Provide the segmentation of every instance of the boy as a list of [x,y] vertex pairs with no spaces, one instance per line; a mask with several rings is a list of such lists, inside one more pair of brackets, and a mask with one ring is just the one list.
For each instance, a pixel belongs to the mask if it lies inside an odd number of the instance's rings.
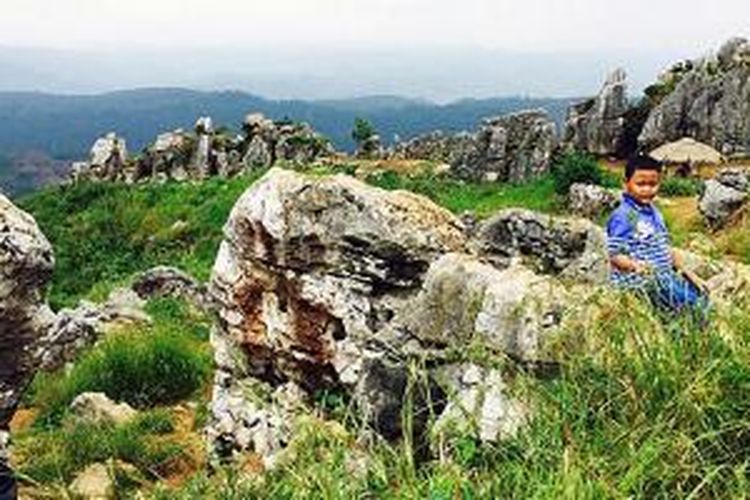
[[622,202],[610,217],[607,226],[608,246],[612,270],[611,277],[613,283],[621,288],[641,290],[647,294],[656,307],[670,313],[677,313],[687,310],[704,314],[708,304],[706,293],[696,285],[697,280],[680,271],[682,264],[681,260],[671,247],[668,231],[660,212],[652,203],[660,188],[662,164],[649,156],[637,155],[628,160],[626,164],[624,190]]

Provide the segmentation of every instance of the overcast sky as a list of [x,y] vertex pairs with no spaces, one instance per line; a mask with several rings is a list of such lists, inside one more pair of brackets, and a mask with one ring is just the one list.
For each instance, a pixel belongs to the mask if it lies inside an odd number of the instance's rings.
[[325,46],[342,44],[375,45],[473,45],[514,50],[551,52],[560,50],[619,49],[659,50],[677,48],[692,53],[708,50],[729,36],[750,32],[750,0],[628,0],[616,2],[604,0],[223,0],[3,0],[0,9],[0,44],[66,48],[101,48],[126,46],[161,47],[215,45],[254,46],[312,44]]
[[94,92],[143,86],[177,86],[204,89],[240,89],[275,98],[330,98],[382,93],[392,93],[445,101],[459,98],[506,95],[569,96],[589,95],[598,89],[606,72],[622,65],[629,73],[633,90],[644,87],[674,60],[704,56],[733,35],[750,36],[750,0],[451,0],[0,0],[0,90],[40,90],[58,92]]

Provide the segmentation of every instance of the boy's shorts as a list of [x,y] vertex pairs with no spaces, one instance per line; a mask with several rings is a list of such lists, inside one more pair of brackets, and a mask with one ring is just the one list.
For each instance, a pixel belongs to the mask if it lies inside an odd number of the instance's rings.
[[5,462],[4,460],[0,459],[0,500],[16,500],[17,496],[17,486],[15,477],[12,471]]
[[688,280],[673,272],[658,273],[647,287],[646,291],[651,302],[659,309],[667,313],[678,314],[687,312],[693,314],[703,322],[706,318],[709,307],[709,300],[705,293]]

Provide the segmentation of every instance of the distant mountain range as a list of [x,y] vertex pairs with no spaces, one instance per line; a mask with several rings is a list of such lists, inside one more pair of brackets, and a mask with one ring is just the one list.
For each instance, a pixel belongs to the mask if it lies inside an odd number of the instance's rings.
[[438,129],[448,132],[474,129],[482,118],[530,108],[544,108],[558,124],[562,122],[566,109],[573,99],[511,97],[461,100],[447,104],[435,104],[429,101],[388,95],[370,96],[350,99],[309,101],[297,100],[271,100],[240,91],[198,91],[176,88],[147,88],[90,95],[64,95],[30,92],[0,92],[0,123],[4,124],[0,138],[0,186],[11,192],[25,191],[54,179],[64,168],[59,160],[73,160],[85,158],[93,141],[102,134],[113,130],[127,139],[129,151],[137,152],[152,142],[158,133],[177,128],[192,128],[198,116],[211,116],[216,125],[237,129],[246,113],[261,112],[274,119],[286,118],[310,123],[314,128],[330,138],[339,149],[351,150],[353,146],[350,133],[355,117],[364,117],[372,122],[385,142],[391,142],[396,138],[406,139],[419,134]]

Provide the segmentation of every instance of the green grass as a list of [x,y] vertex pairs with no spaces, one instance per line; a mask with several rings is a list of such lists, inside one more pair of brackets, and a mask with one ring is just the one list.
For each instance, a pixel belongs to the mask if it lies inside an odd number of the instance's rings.
[[561,203],[554,190],[554,182],[551,177],[546,177],[524,184],[473,183],[430,175],[423,175],[412,177],[401,176],[390,171],[367,177],[367,183],[389,190],[407,190],[427,196],[438,204],[457,214],[470,210],[480,217],[486,217],[501,209],[512,207],[521,207],[544,212],[553,212],[559,209]]
[[32,214],[54,247],[56,262],[49,300],[53,307],[74,306],[79,299],[98,289],[98,296],[105,295],[112,284],[125,279],[134,273],[160,264],[179,266],[200,279],[207,279],[220,241],[222,228],[236,199],[261,173],[249,177],[242,176],[229,180],[213,179],[200,183],[185,183],[147,184],[132,186],[111,183],[81,184],[48,189],[21,199],[19,205]]
[[666,324],[655,318],[649,306],[633,297],[608,293],[592,298],[598,312],[572,324],[554,338],[550,349],[562,363],[559,377],[542,380],[518,371],[512,383],[512,391],[533,400],[534,419],[514,438],[498,444],[479,446],[467,436],[457,436],[439,445],[441,451],[423,463],[413,461],[408,446],[355,440],[356,430],[310,418],[301,422],[287,455],[271,473],[244,476],[231,469],[211,478],[200,474],[178,491],[159,490],[154,498],[364,498],[662,498],[746,498],[750,481],[750,312],[747,297],[738,297],[736,304],[720,310],[711,327],[701,331],[684,318]]
[[64,426],[41,430],[35,429],[16,436],[14,452],[20,464],[18,470],[22,475],[38,483],[66,485],[89,464],[114,459],[121,460],[137,467],[145,477],[153,479],[168,468],[170,463],[182,457],[183,453],[180,444],[159,438],[172,429],[171,416],[163,411],[155,410],[140,415],[134,422],[117,427],[72,420],[66,422]]
[[206,384],[211,371],[211,354],[207,344],[208,328],[207,318],[200,316],[192,316],[185,305],[171,299],[161,299],[153,303],[149,308],[155,319],[155,325],[133,327],[111,334],[82,356],[68,373],[39,374],[33,383],[28,404],[39,409],[38,424],[56,425],[64,416],[69,405],[78,394],[91,391],[103,392],[116,401],[124,401],[137,408],[147,408],[162,404],[174,403],[189,397]]

